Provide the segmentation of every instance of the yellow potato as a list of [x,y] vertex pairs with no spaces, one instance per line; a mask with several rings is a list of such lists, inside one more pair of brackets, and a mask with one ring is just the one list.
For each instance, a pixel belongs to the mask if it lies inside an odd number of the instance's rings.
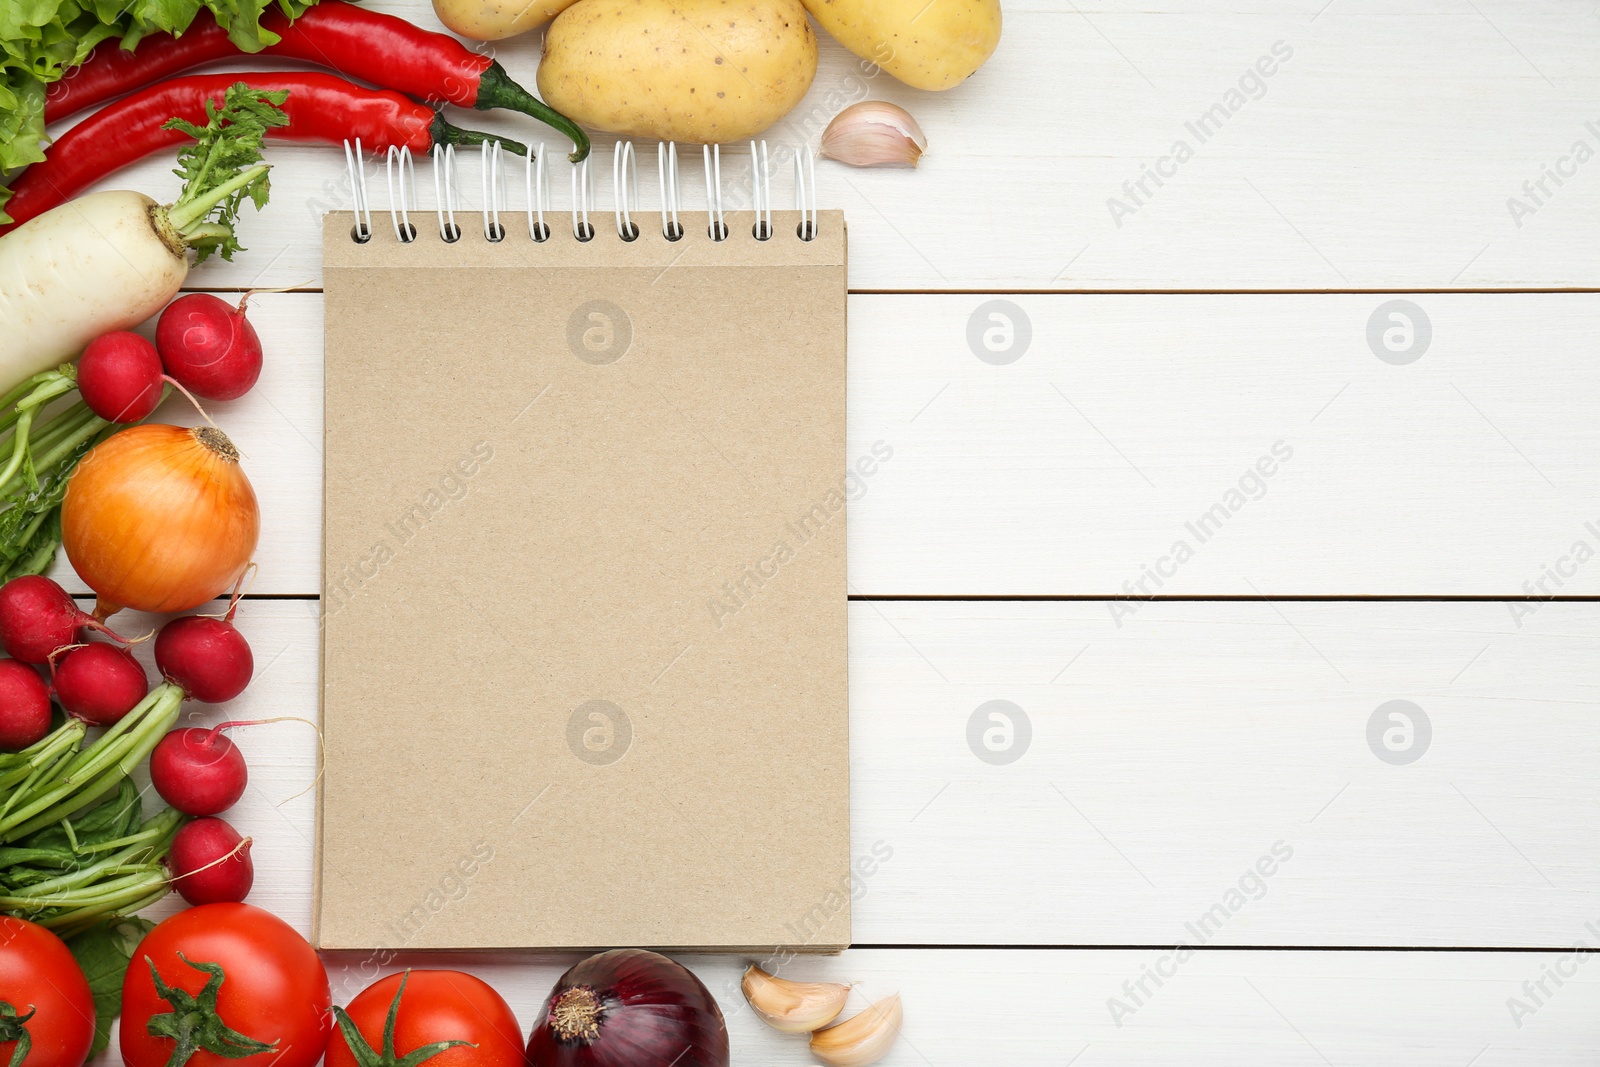
[[434,9],[441,22],[454,32],[468,38],[485,41],[501,39],[525,32],[540,26],[571,5],[575,0],[434,0]]
[[789,112],[808,90],[817,68],[817,40],[799,0],[579,0],[556,18],[549,28],[536,81],[542,97],[551,106],[584,125],[633,137],[707,144],[735,142],[766,129]]
[[858,56],[873,62],[904,83],[925,90],[949,89],[966,79],[988,59],[999,43],[1002,19],[999,0],[804,0],[806,8],[833,37]]

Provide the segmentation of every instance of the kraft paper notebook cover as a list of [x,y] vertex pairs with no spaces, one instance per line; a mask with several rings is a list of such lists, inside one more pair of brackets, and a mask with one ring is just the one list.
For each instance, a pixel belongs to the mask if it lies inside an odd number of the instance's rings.
[[822,212],[815,240],[797,238],[798,213],[777,212],[772,239],[754,240],[751,213],[728,214],[729,238],[711,241],[705,214],[682,214],[686,235],[673,243],[642,213],[638,240],[622,242],[608,214],[595,217],[596,237],[580,243],[560,215],[542,244],[518,226],[495,244],[465,215],[461,240],[449,244],[420,212],[416,240],[403,244],[381,211],[368,243],[354,242],[350,212],[325,218],[326,353],[323,704],[325,763],[319,809],[316,941],[323,948],[656,948],[840,950],[850,942],[845,543],[845,234],[842,213]]

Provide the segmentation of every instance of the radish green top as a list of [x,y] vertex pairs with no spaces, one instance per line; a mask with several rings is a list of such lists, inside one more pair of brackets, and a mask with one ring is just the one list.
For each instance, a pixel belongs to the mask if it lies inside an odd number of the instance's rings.
[[180,151],[176,174],[185,181],[182,195],[166,209],[167,222],[181,235],[183,244],[197,248],[200,262],[216,251],[226,260],[241,249],[233,230],[246,195],[259,210],[266,203],[270,190],[266,166],[261,164],[263,145],[268,129],[288,125],[288,118],[279,106],[287,99],[287,91],[256,91],[242,81],[231,86],[220,109],[211,100],[206,103],[208,121],[204,127],[174,117],[165,128],[178,129],[195,138],[195,143]]

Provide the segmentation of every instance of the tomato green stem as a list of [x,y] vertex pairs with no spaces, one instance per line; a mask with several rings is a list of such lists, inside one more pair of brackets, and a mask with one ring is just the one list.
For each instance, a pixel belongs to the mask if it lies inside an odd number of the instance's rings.
[[19,1067],[26,1060],[31,1049],[31,1037],[25,1025],[35,1015],[35,1010],[31,1008],[24,1014],[19,1015],[16,1007],[8,1002],[0,1001],[0,1043],[15,1042],[8,1067]]
[[146,955],[145,960],[151,972],[157,995],[171,1006],[171,1012],[150,1016],[145,1027],[151,1036],[170,1038],[175,1044],[166,1067],[184,1067],[196,1052],[203,1050],[225,1058],[234,1059],[275,1051],[278,1042],[264,1043],[232,1029],[221,1019],[216,998],[227,975],[219,963],[191,961],[179,951],[178,957],[186,965],[209,976],[199,995],[168,986],[153,961]]
[[403,975],[387,1014],[381,1042],[381,1050],[374,1050],[344,1009],[335,1005],[332,1010],[346,1044],[360,1067],[416,1067],[435,1056],[457,1046],[478,1047],[474,1043],[461,1040],[440,1041],[419,1047],[402,1057],[398,1056],[395,1045],[395,1032],[398,1013],[410,973],[408,969]]

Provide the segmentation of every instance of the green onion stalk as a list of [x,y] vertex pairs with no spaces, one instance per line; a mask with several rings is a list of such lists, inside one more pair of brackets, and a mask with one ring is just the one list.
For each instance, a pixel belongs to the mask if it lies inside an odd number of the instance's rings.
[[61,539],[60,506],[71,473],[89,449],[119,428],[93,414],[81,400],[47,413],[53,402],[76,389],[76,367],[65,363],[57,369],[35,375],[0,397],[0,509],[0,583],[21,575],[41,573],[50,567]]
[[68,936],[106,919],[132,914],[164,897],[169,887],[163,864],[173,837],[187,819],[171,808],[144,819],[139,794],[129,778],[177,721],[184,695],[180,687],[164,683],[150,692],[129,714],[87,745],[85,724],[71,718],[33,746],[0,759],[0,910],[28,919]]

